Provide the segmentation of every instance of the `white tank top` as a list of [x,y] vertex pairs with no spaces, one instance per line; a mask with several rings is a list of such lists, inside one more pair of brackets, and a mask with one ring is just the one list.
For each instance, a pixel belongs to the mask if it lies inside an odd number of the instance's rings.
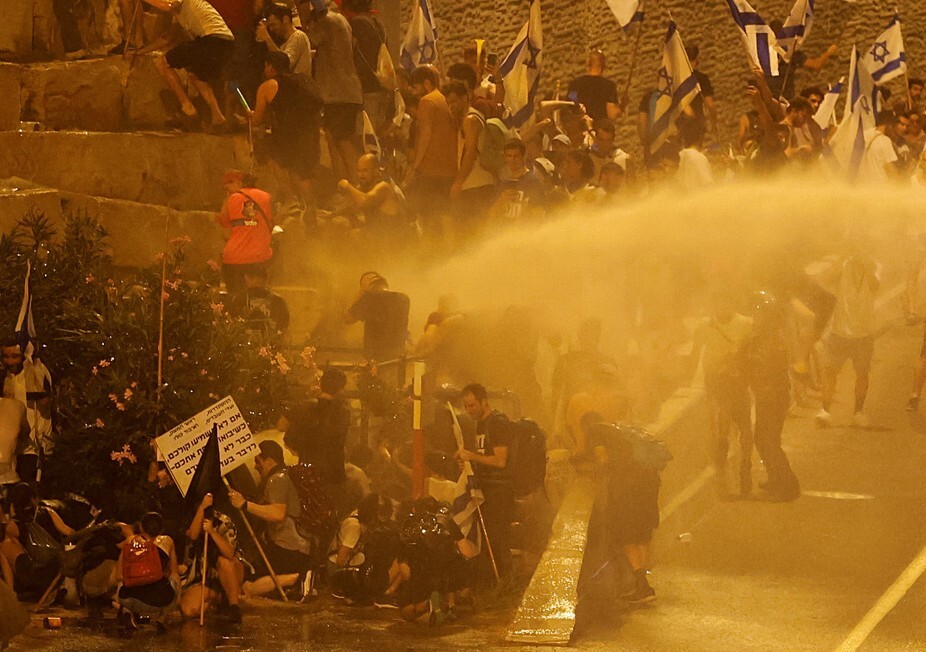
[[[487,186],[488,185],[494,185],[495,179],[493,173],[483,168],[479,161],[479,153],[477,150],[477,156],[473,167],[469,174],[462,184],[462,189],[464,190]],[[465,139],[462,126],[458,133],[458,145],[459,159],[458,163],[462,162],[464,153]],[[486,120],[482,113],[476,109],[471,107],[467,113],[467,118],[471,115],[476,116],[480,123],[483,130],[486,128]]]

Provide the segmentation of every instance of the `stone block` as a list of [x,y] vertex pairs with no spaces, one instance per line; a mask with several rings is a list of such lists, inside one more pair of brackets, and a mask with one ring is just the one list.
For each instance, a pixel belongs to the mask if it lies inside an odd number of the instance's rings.
[[0,64],[0,97],[4,98],[0,105],[0,131],[16,130],[19,126],[21,102],[20,98],[22,78],[22,67],[11,64]]
[[123,70],[126,66],[119,58],[107,58],[70,62],[56,62],[35,64],[24,67],[22,79],[22,119],[41,123],[45,129],[76,129],[92,131],[121,131],[123,124]]
[[160,97],[161,92],[170,91],[155,68],[156,55],[153,54],[136,58],[135,62],[127,76],[123,99],[125,121],[128,128],[135,129],[163,129],[169,115]]
[[0,53],[7,53],[13,55],[29,55],[32,51],[33,21],[33,10],[31,1],[4,2],[3,13],[3,19],[0,23]]
[[0,179],[0,232],[7,233],[20,220],[31,212],[41,212],[53,222],[61,222],[62,214],[58,190],[40,187],[25,180],[15,178]]
[[230,167],[247,168],[247,160],[236,158],[236,152],[247,151],[234,141],[244,137],[221,137],[198,134],[46,132],[29,133],[0,132],[0,177],[19,176],[37,183],[66,191],[145,203],[167,205],[186,210],[218,210],[224,196],[220,183],[221,173]]
[[223,242],[221,231],[214,221],[212,212],[200,211],[171,211],[169,229],[165,238],[165,226],[169,213],[166,207],[121,200],[89,196],[76,193],[62,193],[62,207],[65,214],[78,213],[97,218],[109,234],[108,241],[115,265],[126,267],[144,267],[154,262],[156,256],[167,248],[169,240],[186,236],[191,239],[186,249],[192,269],[204,269],[208,260],[220,261]]

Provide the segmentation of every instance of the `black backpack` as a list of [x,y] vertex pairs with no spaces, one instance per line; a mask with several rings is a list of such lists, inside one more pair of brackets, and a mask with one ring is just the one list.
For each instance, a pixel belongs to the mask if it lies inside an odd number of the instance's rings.
[[534,420],[523,418],[516,422],[510,422],[510,442],[507,466],[511,479],[515,497],[521,498],[530,494],[544,485],[546,470],[546,433]]

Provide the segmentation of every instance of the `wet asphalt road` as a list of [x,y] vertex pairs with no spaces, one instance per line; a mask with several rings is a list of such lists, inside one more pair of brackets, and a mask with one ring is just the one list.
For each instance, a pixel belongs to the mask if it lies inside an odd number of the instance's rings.
[[[875,426],[869,430],[850,428],[852,371],[845,369],[840,379],[833,427],[822,431],[813,424],[814,407],[800,408],[786,424],[784,445],[806,494],[792,504],[779,504],[753,500],[718,501],[704,472],[707,465],[704,412],[696,409],[666,437],[676,458],[663,475],[662,507],[675,504],[656,536],[653,582],[659,597],[654,605],[632,610],[618,604],[596,605],[593,618],[576,636],[573,645],[583,649],[640,651],[663,650],[701,651],[836,650],[926,544],[926,485],[926,417],[903,412],[922,327],[894,328],[877,341],[868,410]],[[485,605],[475,614],[438,629],[400,622],[395,611],[348,607],[327,597],[307,606],[287,605],[258,599],[246,608],[243,625],[231,627],[212,619],[204,629],[195,623],[175,624],[161,637],[143,629],[128,641],[113,626],[92,631],[77,613],[59,611],[65,620],[62,630],[44,631],[38,615],[25,635],[16,639],[11,650],[337,650],[449,650],[509,648],[503,639],[516,602],[512,599]],[[859,649],[867,651],[926,650],[926,580],[921,579],[900,596],[896,607],[875,625]],[[765,478],[758,461],[753,472],[756,482]]]

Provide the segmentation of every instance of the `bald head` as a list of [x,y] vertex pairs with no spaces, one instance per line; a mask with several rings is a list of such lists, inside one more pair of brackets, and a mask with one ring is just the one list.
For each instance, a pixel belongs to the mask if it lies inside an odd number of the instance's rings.
[[370,187],[377,183],[382,179],[381,175],[379,162],[376,156],[372,154],[364,154],[358,159],[357,170],[357,177],[361,186],[366,187]]

